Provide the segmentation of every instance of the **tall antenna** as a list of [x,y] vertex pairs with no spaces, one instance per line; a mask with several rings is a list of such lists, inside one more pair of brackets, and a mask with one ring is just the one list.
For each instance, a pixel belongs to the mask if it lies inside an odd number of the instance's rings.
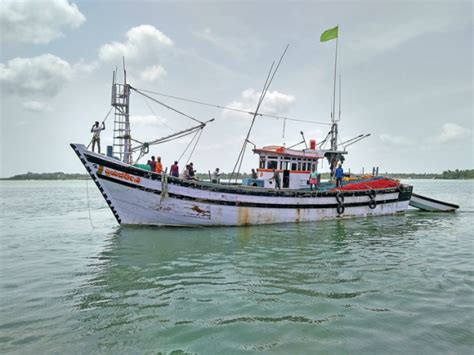
[[340,121],[341,117],[341,84],[342,86],[341,81],[341,75],[339,75],[339,114],[338,121]]

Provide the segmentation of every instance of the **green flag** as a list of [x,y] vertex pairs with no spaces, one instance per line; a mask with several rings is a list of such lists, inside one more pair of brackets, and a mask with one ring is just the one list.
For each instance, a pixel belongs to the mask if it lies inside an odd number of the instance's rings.
[[325,42],[336,38],[338,37],[338,26],[334,27],[325,31],[321,34],[320,39],[321,42]]

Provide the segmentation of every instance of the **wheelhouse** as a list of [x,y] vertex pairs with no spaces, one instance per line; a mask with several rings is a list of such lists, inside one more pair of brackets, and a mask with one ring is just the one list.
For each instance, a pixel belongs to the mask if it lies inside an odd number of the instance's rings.
[[317,170],[318,166],[318,159],[325,157],[320,151],[313,149],[307,149],[299,150],[289,149],[282,146],[265,146],[267,147],[253,149],[254,153],[259,155],[259,166],[257,170],[259,180],[264,181],[257,184],[262,187],[271,188],[275,187],[275,182],[273,178],[274,174],[274,169],[280,176],[281,188],[286,189],[300,189],[308,187],[308,179],[313,167]]

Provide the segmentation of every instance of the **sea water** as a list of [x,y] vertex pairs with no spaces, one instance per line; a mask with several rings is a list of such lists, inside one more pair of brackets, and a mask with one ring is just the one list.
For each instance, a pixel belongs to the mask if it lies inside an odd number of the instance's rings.
[[474,181],[457,181],[413,180],[414,192],[461,205],[457,213],[429,213],[410,211],[403,215],[326,221],[310,223],[224,228],[181,228],[119,227],[100,194],[90,181],[1,181],[0,290],[0,353],[181,353],[226,354],[265,352],[281,354],[346,353],[472,353],[474,346],[474,246],[473,241]]

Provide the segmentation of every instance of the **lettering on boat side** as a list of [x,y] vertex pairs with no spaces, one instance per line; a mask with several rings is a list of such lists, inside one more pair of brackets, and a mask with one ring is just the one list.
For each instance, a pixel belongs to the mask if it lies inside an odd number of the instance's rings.
[[103,170],[105,171],[105,175],[110,177],[110,176],[118,178],[122,180],[124,180],[136,183],[140,183],[141,179],[140,177],[136,177],[124,172],[121,172],[105,168],[107,169]]

